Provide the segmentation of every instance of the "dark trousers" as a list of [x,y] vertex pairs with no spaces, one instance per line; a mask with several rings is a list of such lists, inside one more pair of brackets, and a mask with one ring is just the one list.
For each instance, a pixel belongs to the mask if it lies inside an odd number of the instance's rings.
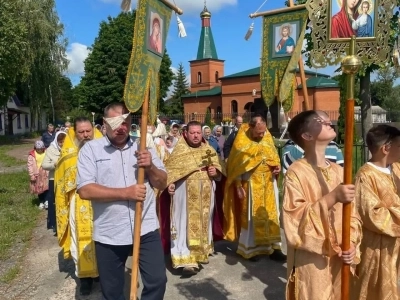
[[49,229],[56,228],[56,218],[55,201],[54,184],[54,180],[49,180],[49,188],[47,194],[46,199],[48,202],[48,208],[47,227]]
[[[149,233],[141,237],[139,261],[139,267],[143,285],[141,300],[163,300],[165,291],[167,279],[163,251],[159,232],[158,230]],[[124,282],[125,264],[128,258],[132,253],[132,245],[121,246],[109,245],[95,242],[98,269],[103,298],[103,300],[125,300],[124,293]]]

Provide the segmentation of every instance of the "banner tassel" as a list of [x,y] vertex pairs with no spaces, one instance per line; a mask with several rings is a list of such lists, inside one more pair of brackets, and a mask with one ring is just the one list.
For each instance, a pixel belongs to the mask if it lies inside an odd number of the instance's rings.
[[287,123],[285,115],[284,109],[282,105],[282,101],[281,103],[281,106],[279,116],[279,124],[281,128],[283,128],[287,126]]
[[272,118],[272,116],[269,108],[268,106],[267,119],[267,128],[270,129],[273,127]]
[[176,15],[178,27],[178,36],[182,38],[186,37],[187,36],[186,31],[184,27],[184,24],[183,23],[177,14]]
[[122,11],[127,12],[131,11],[131,0],[122,0],[121,7]]
[[246,34],[244,39],[247,41],[249,40],[253,32],[254,28],[254,21],[250,26]]

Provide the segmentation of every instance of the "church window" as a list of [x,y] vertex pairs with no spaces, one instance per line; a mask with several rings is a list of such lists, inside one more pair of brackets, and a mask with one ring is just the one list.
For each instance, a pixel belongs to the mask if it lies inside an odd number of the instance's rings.
[[19,129],[23,128],[21,126],[21,118],[20,114],[17,114],[17,128]]
[[231,103],[231,111],[232,115],[234,115],[235,116],[238,112],[238,104],[236,100],[232,100]]
[[218,83],[219,81],[219,73],[217,70],[215,73],[215,82]]
[[198,72],[197,75],[197,83],[202,83],[202,76],[201,72]]

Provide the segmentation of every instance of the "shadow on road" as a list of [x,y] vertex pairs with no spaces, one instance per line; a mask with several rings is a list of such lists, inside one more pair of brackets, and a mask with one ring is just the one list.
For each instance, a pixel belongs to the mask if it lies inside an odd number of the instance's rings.
[[221,284],[212,278],[207,278],[199,281],[192,281],[183,283],[179,283],[175,285],[178,290],[180,295],[182,295],[186,299],[197,299],[222,300],[227,300],[231,293]]
[[229,265],[241,264],[246,270],[241,274],[242,281],[250,281],[256,278],[262,282],[265,286],[264,295],[266,299],[283,299],[282,290],[285,290],[286,282],[286,275],[287,271],[286,267],[286,263],[278,262],[272,260],[267,256],[262,256],[260,260],[256,262],[253,262],[245,259],[236,253],[237,247],[236,243],[225,241],[216,242],[215,248],[216,252],[219,252],[225,256],[225,262]]

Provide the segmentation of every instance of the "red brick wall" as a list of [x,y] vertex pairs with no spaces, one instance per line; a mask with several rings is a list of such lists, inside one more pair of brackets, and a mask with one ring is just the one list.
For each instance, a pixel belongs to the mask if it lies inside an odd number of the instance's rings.
[[[217,113],[217,107],[222,105],[220,96],[212,96],[210,97],[202,97],[194,98],[196,97],[190,98],[184,98],[184,112],[186,116],[188,114],[185,119],[191,119],[190,114],[194,113],[202,115],[206,114],[208,106],[211,110],[211,114],[213,114]],[[186,123],[191,120],[185,120],[185,124]]]
[[[224,76],[224,61],[216,60],[206,59],[202,60],[190,61],[191,83],[191,89],[190,87],[191,92],[202,90],[207,90],[212,88],[216,86],[220,86],[221,84],[220,80],[216,81],[216,72],[218,72],[218,76],[219,78]],[[199,71],[201,74],[202,83],[198,83],[198,75]]]
[[[217,106],[221,106],[223,115],[231,113],[231,104],[232,100],[236,100],[238,105],[238,113],[241,114],[245,113],[245,105],[249,102],[254,102],[254,99],[261,97],[261,86],[259,76],[250,76],[245,77],[222,79],[222,96],[185,98],[184,103],[184,110],[185,114],[190,114],[196,112],[200,114],[204,114],[209,106],[215,114]],[[338,111],[340,103],[339,99],[340,95],[339,88],[322,88],[312,89],[308,89],[309,109],[316,109],[328,111]],[[196,82],[198,69],[203,73],[203,83],[205,74],[210,77],[210,70],[216,70],[218,64],[214,64],[214,61],[206,60],[191,62],[192,78],[192,82]],[[302,89],[297,89],[293,106],[292,111],[298,112],[305,110],[303,91]],[[195,84],[192,91],[209,89]],[[299,86],[301,83],[299,73],[296,79]],[[257,89],[256,97],[253,97],[252,93],[253,89]],[[306,78],[313,77],[306,74]],[[219,65],[223,67],[223,63]]]

